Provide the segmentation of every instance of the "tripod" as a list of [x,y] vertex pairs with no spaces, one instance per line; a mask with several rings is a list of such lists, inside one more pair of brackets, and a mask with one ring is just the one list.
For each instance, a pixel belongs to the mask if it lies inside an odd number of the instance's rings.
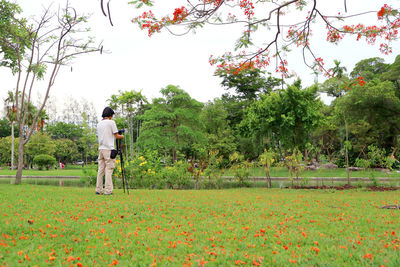
[[117,139],[116,141],[117,147],[117,151],[120,157],[121,165],[122,179],[124,192],[125,194],[125,189],[129,196],[129,188],[126,176],[124,164],[122,148],[122,139]]

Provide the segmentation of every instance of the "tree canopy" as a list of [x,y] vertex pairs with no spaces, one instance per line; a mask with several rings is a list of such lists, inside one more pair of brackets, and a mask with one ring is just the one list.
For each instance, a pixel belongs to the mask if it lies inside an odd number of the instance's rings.
[[0,66],[9,67],[14,73],[17,72],[19,65],[18,61],[20,61],[24,53],[28,48],[30,44],[30,40],[29,29],[26,19],[18,17],[22,10],[17,4],[4,0],[0,0],[0,14],[1,12],[0,21]]
[[355,86],[344,96],[336,101],[335,106],[336,111],[340,118],[344,112],[347,116],[349,126],[349,130],[351,134],[351,141],[355,150],[361,153],[365,153],[369,145],[374,145],[378,147],[384,148],[389,151],[393,148],[397,146],[397,136],[400,131],[400,120],[398,119],[400,115],[400,100],[396,95],[396,91],[393,83],[373,81],[362,86]]
[[161,90],[162,97],[154,99],[150,109],[146,110],[141,117],[143,120],[143,127],[141,136],[139,138],[139,142],[144,148],[162,151],[171,156],[172,161],[178,160],[178,151],[184,152],[186,150],[190,150],[195,144],[207,142],[202,131],[203,124],[200,120],[199,117],[203,104],[190,97],[188,93],[176,86],[170,85]]

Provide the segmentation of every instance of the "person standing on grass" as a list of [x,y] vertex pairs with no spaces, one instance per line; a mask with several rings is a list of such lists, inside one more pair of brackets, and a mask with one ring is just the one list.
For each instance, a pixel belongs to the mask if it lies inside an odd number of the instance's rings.
[[112,195],[113,189],[112,174],[115,167],[115,161],[116,153],[111,151],[115,150],[114,144],[116,139],[122,139],[125,137],[119,134],[116,124],[112,119],[114,112],[110,107],[106,107],[103,111],[102,115],[103,119],[97,125],[97,132],[96,134],[98,138],[99,147],[98,166],[98,170],[96,188],[96,194],[101,195],[103,192],[103,177],[105,174],[105,182],[104,195]]

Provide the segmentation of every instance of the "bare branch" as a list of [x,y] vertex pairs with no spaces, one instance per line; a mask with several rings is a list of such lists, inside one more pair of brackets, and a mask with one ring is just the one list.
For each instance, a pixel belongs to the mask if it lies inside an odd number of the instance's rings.
[[254,23],[251,23],[251,25],[262,23],[270,20],[272,16],[272,15],[274,12],[278,12],[279,13],[281,9],[294,3],[298,2],[300,0],[293,0],[291,1],[284,3],[286,4],[281,5],[274,9],[269,12],[269,16],[265,19],[260,20]]
[[109,7],[110,0],[109,0],[107,4],[107,7],[108,15],[111,26],[113,26],[113,22],[112,22],[110,10],[110,5]]
[[103,1],[105,0],[101,0],[100,5],[101,3],[101,9],[105,17],[106,16],[107,18],[107,15],[104,10],[104,5]]

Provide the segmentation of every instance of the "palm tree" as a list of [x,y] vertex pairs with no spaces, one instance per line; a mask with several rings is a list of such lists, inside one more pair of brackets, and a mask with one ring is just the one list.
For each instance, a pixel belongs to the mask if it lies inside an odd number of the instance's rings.
[[341,86],[341,82],[344,76],[345,71],[347,71],[347,69],[346,67],[342,67],[340,66],[341,62],[335,59],[334,61],[335,67],[328,69],[333,72],[332,73],[333,77],[336,77],[337,79],[338,86],[337,89],[337,93],[340,97],[341,94],[341,90],[340,88]]
[[[337,60],[334,60],[335,67],[331,68],[331,72],[332,70],[333,76],[336,76],[338,84],[338,86],[337,90],[339,97],[341,94],[341,90],[340,88],[342,79],[344,75],[344,72],[347,71],[346,67],[341,67],[340,64],[341,62]],[[348,149],[349,145],[348,134],[348,127],[346,117],[344,112],[343,115],[345,126],[345,133],[346,137],[345,148],[345,156],[346,166],[347,180],[349,186],[350,184],[350,175],[349,164]]]
[[342,67],[340,66],[341,62],[335,59],[334,61],[335,67],[334,67],[328,70],[331,70],[334,76],[339,77],[337,78],[342,78],[345,71],[347,71],[347,68],[346,67]]
[[[12,91],[8,91],[8,96],[4,101],[6,117],[10,121],[11,125],[11,165],[10,167],[13,171],[14,167],[14,156],[15,152],[14,148],[15,138],[14,124],[17,120],[17,114],[16,99],[14,94]],[[31,102],[27,106],[27,112],[28,110],[27,116],[26,125],[31,126],[33,122],[34,116],[38,109]],[[44,122],[48,117],[44,108],[40,113],[38,119],[36,130],[41,131],[44,126]],[[20,93],[18,100],[21,101]],[[26,135],[29,133],[25,132],[23,133]]]
[[40,132],[43,131],[44,126],[45,122],[45,120],[48,120],[49,118],[47,114],[45,109],[43,109],[39,114],[38,118],[37,123],[36,131]]

